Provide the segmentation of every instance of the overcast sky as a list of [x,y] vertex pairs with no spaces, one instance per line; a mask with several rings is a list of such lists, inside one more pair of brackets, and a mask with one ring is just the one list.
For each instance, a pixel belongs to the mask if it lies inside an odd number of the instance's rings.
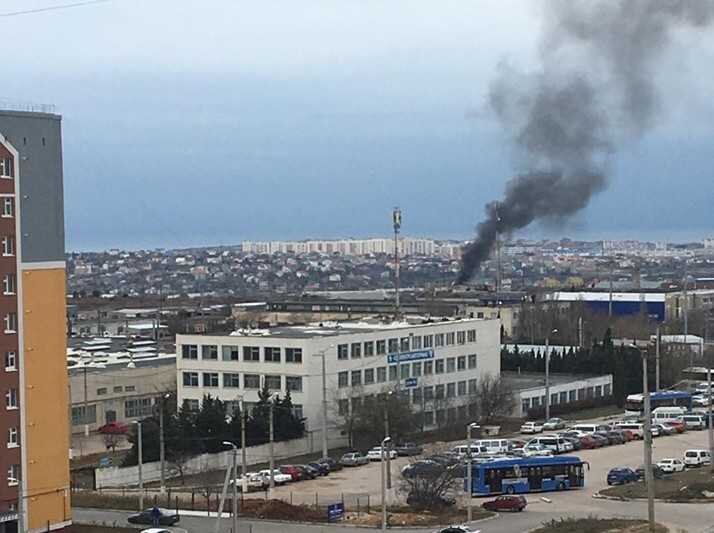
[[[233,244],[245,239],[286,239],[382,235],[389,232],[392,206],[402,206],[405,235],[468,238],[485,202],[498,198],[512,170],[508,140],[485,106],[485,96],[499,62],[506,61],[526,70],[536,68],[540,16],[537,2],[524,0],[403,1],[333,0],[243,2],[234,0],[117,0],[72,9],[0,18],[3,41],[11,44],[3,61],[1,100],[54,103],[63,116],[67,250],[127,247]],[[567,226],[556,230],[537,228],[527,233],[589,238],[696,238],[714,233],[712,226],[714,127],[713,85],[714,39],[711,33],[679,35],[657,74],[664,110],[655,129],[641,144],[625,147],[613,161],[610,187]],[[2,0],[0,13],[61,4],[64,0]]]

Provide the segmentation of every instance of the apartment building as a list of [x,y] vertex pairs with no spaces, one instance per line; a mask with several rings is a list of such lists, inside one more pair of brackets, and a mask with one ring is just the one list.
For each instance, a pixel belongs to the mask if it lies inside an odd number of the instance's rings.
[[177,335],[177,379],[178,399],[196,407],[205,394],[233,404],[242,398],[247,408],[258,401],[258,391],[264,385],[282,395],[289,390],[296,409],[312,431],[322,426],[322,357],[324,353],[327,394],[329,404],[328,425],[333,436],[343,414],[357,395],[377,394],[400,383],[417,410],[423,410],[426,428],[464,416],[469,394],[474,393],[480,376],[500,373],[499,320],[445,318],[427,320],[421,319],[386,322],[372,320],[279,327],[262,330],[241,330],[225,336]]
[[0,383],[5,399],[5,408],[0,411],[0,434],[5,435],[6,445],[0,448],[0,470],[7,475],[0,477],[0,533],[17,531],[34,532],[62,529],[71,523],[68,456],[69,438],[67,415],[68,388],[65,352],[65,280],[61,129],[61,118],[55,114],[6,110],[0,112],[0,274],[3,283],[0,298],[0,347],[5,363],[0,375]]
[[[316,240],[292,241],[242,241],[241,250],[246,253],[270,254],[281,253],[296,253],[300,254],[309,253],[336,254],[358,256],[374,254],[394,254],[395,244],[393,238],[374,238],[370,239]],[[398,239],[398,248],[401,255],[406,256],[435,256],[458,257],[463,243],[451,242],[442,242],[431,239],[405,237]]]

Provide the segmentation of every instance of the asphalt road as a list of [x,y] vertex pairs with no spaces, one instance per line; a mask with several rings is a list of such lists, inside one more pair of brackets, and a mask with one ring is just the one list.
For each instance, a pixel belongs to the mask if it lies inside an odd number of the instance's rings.
[[[591,465],[586,475],[586,487],[581,490],[527,495],[529,505],[525,512],[501,515],[497,518],[475,524],[483,533],[511,533],[530,530],[545,521],[564,516],[589,516],[647,518],[647,507],[645,502],[619,502],[592,498],[593,494],[607,486],[605,481],[608,470],[615,466],[627,466],[636,467],[642,464],[643,442],[632,442],[627,444],[594,450],[582,450],[576,454]],[[657,520],[671,527],[673,531],[685,531],[691,533],[714,533],[714,504],[680,504],[656,503]],[[687,448],[707,448],[707,433],[702,431],[654,439],[653,452],[655,461],[667,457],[681,457]],[[76,521],[90,523],[109,523],[126,524],[126,516],[131,513],[102,510],[74,509]],[[215,518],[195,517],[184,516],[179,525],[189,533],[209,533],[214,531]],[[252,522],[242,522],[237,533],[287,533],[286,523]],[[337,532],[350,533],[365,532],[364,528],[322,525],[315,526],[290,524],[289,531],[300,533]],[[363,467],[354,470],[355,477],[361,478],[373,468]],[[224,518],[220,532],[230,533],[230,521]],[[404,533],[417,532],[424,533],[423,529],[400,529]],[[473,501],[475,506],[481,505],[483,500],[476,497]]]

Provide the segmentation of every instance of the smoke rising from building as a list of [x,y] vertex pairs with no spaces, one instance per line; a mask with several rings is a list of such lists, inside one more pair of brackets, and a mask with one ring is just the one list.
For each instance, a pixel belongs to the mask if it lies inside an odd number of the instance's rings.
[[714,2],[694,0],[548,0],[543,2],[544,28],[540,44],[540,71],[524,74],[506,64],[500,65],[489,92],[489,104],[512,140],[517,175],[508,182],[503,200],[485,205],[486,218],[478,225],[476,239],[465,247],[458,282],[467,282],[489,255],[499,234],[507,235],[538,220],[559,221],[584,208],[592,196],[606,188],[608,158],[621,144],[637,140],[653,126],[659,106],[655,82],[656,67],[669,45],[674,30],[708,27],[714,17]]

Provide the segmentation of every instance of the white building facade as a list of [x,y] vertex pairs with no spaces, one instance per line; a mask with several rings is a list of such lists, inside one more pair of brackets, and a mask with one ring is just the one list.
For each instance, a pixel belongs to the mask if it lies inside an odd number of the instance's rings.
[[187,401],[196,408],[205,394],[226,402],[237,402],[241,397],[247,409],[259,400],[258,393],[263,385],[282,396],[289,390],[296,409],[311,431],[322,427],[322,355],[324,352],[328,410],[328,425],[333,432],[340,423],[340,415],[355,397],[376,394],[399,387],[414,405],[415,411],[424,411],[425,429],[465,416],[466,407],[477,388],[478,379],[487,374],[497,376],[500,371],[499,321],[479,319],[446,319],[415,324],[404,321],[395,323],[357,322],[324,325],[282,327],[266,330],[243,331],[221,336],[199,335],[177,335],[177,386],[179,402]]

